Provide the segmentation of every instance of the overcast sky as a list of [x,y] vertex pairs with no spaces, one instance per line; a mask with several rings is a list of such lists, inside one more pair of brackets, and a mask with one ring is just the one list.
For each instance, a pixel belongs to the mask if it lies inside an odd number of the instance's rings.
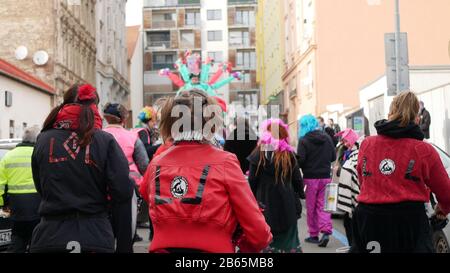
[[126,14],[127,18],[126,23],[127,26],[140,25],[142,24],[142,14],[143,0],[128,0],[127,3],[126,10]]

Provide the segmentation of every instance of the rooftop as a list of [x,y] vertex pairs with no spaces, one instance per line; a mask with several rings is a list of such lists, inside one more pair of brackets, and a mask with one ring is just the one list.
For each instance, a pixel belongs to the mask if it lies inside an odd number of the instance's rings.
[[56,93],[54,88],[42,81],[24,71],[8,62],[0,58],[0,74],[21,82],[27,85],[53,95]]

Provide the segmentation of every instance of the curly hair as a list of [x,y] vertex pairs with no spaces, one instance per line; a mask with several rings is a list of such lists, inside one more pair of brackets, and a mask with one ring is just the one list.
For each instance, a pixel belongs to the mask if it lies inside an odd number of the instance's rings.
[[311,132],[317,130],[317,129],[319,126],[319,124],[317,120],[313,115],[309,114],[302,117],[301,118],[299,121],[299,136],[302,137]]

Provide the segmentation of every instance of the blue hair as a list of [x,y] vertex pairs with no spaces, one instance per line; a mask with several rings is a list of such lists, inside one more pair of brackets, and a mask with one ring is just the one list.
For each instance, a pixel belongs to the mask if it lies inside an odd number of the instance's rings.
[[313,131],[318,129],[319,125],[318,121],[317,120],[313,115],[309,114],[300,118],[299,123],[299,137],[301,138],[305,136],[307,134]]

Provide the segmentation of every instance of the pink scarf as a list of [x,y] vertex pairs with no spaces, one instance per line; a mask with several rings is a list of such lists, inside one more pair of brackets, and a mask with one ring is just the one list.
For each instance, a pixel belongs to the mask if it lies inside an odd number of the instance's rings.
[[[285,124],[282,120],[278,119],[268,119],[262,123],[262,133],[260,141],[260,144],[269,145],[276,151],[283,152],[287,151],[288,152],[293,152],[296,150],[289,144],[289,130],[288,125]],[[276,124],[285,129],[288,134],[288,137],[287,137],[283,139],[278,139],[273,137],[271,132],[268,129],[269,125],[272,125]]]

